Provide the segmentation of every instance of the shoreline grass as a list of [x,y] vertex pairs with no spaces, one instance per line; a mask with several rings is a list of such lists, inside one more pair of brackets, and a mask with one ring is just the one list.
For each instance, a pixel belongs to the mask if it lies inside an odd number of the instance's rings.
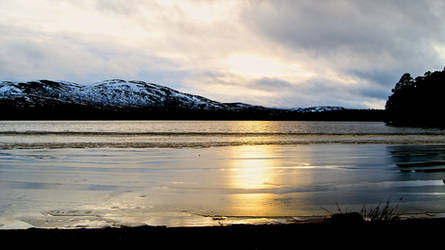
[[399,204],[404,198],[400,198],[394,205],[391,205],[389,198],[383,207],[381,203],[372,208],[367,208],[365,203],[359,211],[348,209],[342,209],[338,203],[335,203],[337,208],[337,212],[332,212],[327,209],[322,207],[322,209],[326,211],[330,214],[328,220],[329,221],[341,222],[344,221],[345,223],[354,222],[380,222],[384,221],[387,222],[391,221],[400,220]]

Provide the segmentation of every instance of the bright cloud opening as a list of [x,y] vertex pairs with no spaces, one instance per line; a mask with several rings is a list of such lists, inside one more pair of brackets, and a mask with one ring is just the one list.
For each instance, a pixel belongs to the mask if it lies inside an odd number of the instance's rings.
[[256,78],[272,77],[285,79],[288,80],[294,80],[294,78],[303,78],[312,77],[314,74],[310,72],[306,72],[302,71],[301,66],[295,63],[286,63],[282,62],[275,58],[270,58],[257,55],[249,54],[233,54],[223,60],[224,65],[229,72],[245,77]]

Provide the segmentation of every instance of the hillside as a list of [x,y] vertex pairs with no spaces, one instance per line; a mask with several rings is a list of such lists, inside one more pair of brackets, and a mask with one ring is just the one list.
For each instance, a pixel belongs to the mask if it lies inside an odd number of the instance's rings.
[[0,82],[0,105],[2,109],[2,119],[214,119],[218,120],[227,119],[233,120],[237,119],[244,120],[248,119],[271,120],[381,120],[382,111],[360,110],[354,110],[329,106],[287,109],[271,108],[240,103],[223,103],[211,100],[201,96],[184,93],[167,87],[142,81],[128,81],[117,79],[112,79],[86,85],[81,85],[73,82],[44,80],[24,82],[18,82],[4,81]]

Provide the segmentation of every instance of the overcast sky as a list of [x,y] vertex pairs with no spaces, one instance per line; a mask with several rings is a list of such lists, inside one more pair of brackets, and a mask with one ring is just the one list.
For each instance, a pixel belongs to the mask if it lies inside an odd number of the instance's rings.
[[221,102],[241,102],[276,107],[289,107],[331,105],[358,108],[383,108],[391,89],[405,72],[420,76],[427,70],[441,70],[445,64],[445,1],[407,0],[394,1],[290,0],[251,1],[181,0],[0,0],[0,80],[26,80],[47,79],[73,81],[86,84],[113,78],[153,82],[182,91],[201,95]]

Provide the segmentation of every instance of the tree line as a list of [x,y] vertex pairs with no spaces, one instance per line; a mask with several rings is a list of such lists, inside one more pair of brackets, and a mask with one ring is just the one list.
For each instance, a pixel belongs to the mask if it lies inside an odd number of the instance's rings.
[[443,111],[443,107],[445,107],[445,69],[442,71],[427,71],[424,75],[413,78],[409,73],[405,73],[396,84],[386,103],[385,108],[387,115],[387,122],[394,125],[434,126],[445,126],[445,117]]

